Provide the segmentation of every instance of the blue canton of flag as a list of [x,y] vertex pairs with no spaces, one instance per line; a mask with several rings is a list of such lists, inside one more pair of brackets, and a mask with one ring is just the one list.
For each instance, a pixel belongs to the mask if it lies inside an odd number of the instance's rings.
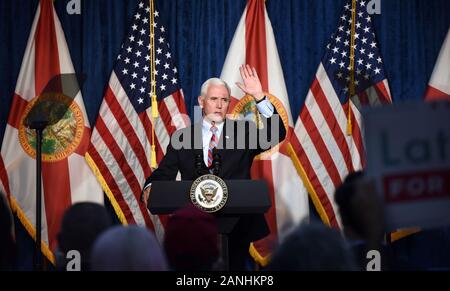
[[[386,79],[383,67],[382,60],[377,44],[371,18],[367,11],[366,5],[368,1],[356,1],[356,6],[354,44],[354,54],[355,60],[354,64],[355,92],[357,95],[372,86]],[[350,81],[351,80],[350,73],[350,53],[351,37],[352,15],[352,6],[350,0],[345,6],[344,12],[340,18],[339,25],[336,31],[332,35],[322,62],[338,96],[342,103],[348,101]],[[367,103],[361,100],[361,103]]]
[[[123,44],[114,70],[127,94],[136,111],[139,113],[144,111],[151,106],[151,88],[150,55],[151,51],[150,38],[150,7],[141,2],[133,17],[133,22],[129,32]],[[177,69],[172,58],[170,47],[165,34],[166,34],[164,25],[160,22],[159,13],[155,8],[154,15],[154,24],[155,64],[156,86],[156,94],[159,101],[179,90],[180,90]]]

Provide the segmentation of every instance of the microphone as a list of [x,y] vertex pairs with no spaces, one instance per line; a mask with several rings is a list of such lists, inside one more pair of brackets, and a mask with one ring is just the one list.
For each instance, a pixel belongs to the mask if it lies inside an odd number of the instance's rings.
[[196,154],[195,159],[195,166],[196,172],[198,177],[202,176],[204,174],[203,167],[203,159],[201,154]]

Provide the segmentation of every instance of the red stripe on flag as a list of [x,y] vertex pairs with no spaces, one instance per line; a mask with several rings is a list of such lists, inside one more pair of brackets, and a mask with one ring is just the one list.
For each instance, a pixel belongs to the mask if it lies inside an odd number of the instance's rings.
[[137,179],[124,154],[106,125],[103,120],[101,116],[98,116],[96,123],[96,127],[104,142],[110,151],[118,165],[134,195],[136,199],[140,199],[141,187],[139,182]]
[[158,217],[164,229],[166,228],[168,222],[169,216],[170,215],[158,215]]
[[75,150],[74,153],[76,153],[82,156],[84,156],[88,149],[90,142],[91,130],[90,128],[85,126],[83,131],[83,135],[79,145],[78,146]]
[[383,81],[380,82],[374,85],[374,87],[376,91],[381,104],[387,104],[391,103],[391,98],[385,86]]
[[245,37],[246,35],[246,63],[255,67],[261,82],[264,91],[268,92],[269,90],[267,55],[266,41],[265,20],[265,5],[264,1],[256,0],[250,0],[247,7],[246,24]]
[[[151,144],[152,138],[152,130],[153,126],[148,116],[146,111],[145,111],[143,112],[142,112],[138,115],[141,122],[146,132],[146,137],[150,144]],[[155,132],[155,144],[156,158],[158,164],[163,158],[164,156],[164,153],[157,137]],[[158,215],[160,221],[164,228],[167,225],[168,217],[169,216],[163,215]],[[146,218],[148,217],[147,212],[147,210],[141,208],[141,211],[146,214],[143,216]],[[152,168],[148,168],[150,169],[150,173],[145,178],[149,177],[152,172]],[[154,227],[152,223],[151,226],[154,230]]]
[[[365,151],[363,143],[361,131],[358,123],[354,114],[353,109],[351,112],[352,136],[353,139],[360,157],[362,168],[365,168]],[[348,102],[344,104],[342,106],[344,112],[348,112]]]
[[17,129],[19,129],[20,125],[25,109],[28,104],[28,101],[27,101],[20,96],[16,94],[13,97],[13,98],[9,115],[8,120],[8,124],[13,127]]
[[51,250],[55,250],[57,243],[57,235],[60,229],[61,220],[65,210],[71,206],[71,200],[70,177],[67,158],[60,161],[54,162],[42,162],[42,176],[45,204],[45,210],[47,221],[49,244]]
[[353,167],[352,160],[349,148],[344,134],[341,129],[330,105],[318,80],[315,78],[311,87],[311,91],[315,98],[315,100],[319,107],[338,146],[343,156],[346,165],[349,172],[353,172]]
[[[147,112],[143,112],[139,114],[139,117],[142,123],[144,128],[146,131],[147,138],[150,142],[151,141],[152,131],[152,125],[148,116],[146,113]],[[163,159],[164,155],[164,153],[158,140],[155,132],[155,146],[157,163],[159,164],[159,162]],[[166,227],[168,219],[168,215],[158,215],[160,221],[164,228]],[[150,167],[150,173],[146,178],[150,176],[152,170]],[[145,212],[147,213],[147,211],[145,208]]]
[[296,153],[299,160],[305,171],[307,176],[321,203],[327,216],[331,226],[335,228],[340,229],[336,219],[335,212],[327,194],[325,190],[319,180],[311,164],[305,151],[296,136],[292,135],[290,142]]
[[[140,200],[139,201],[138,205],[144,219],[146,226],[153,231],[155,230],[155,227],[151,219],[149,214],[148,213],[147,206],[146,208],[145,204],[141,203]],[[160,220],[162,224],[161,218],[160,216]],[[165,224],[162,225],[165,226]]]
[[[127,159],[114,138],[105,124],[102,118],[98,117],[96,124],[96,128],[116,161],[128,184],[134,196],[137,201],[143,217],[147,226],[153,227],[153,225],[145,207],[146,206],[139,202],[142,189],[140,184],[132,169],[128,163]],[[120,191],[114,195],[117,199],[118,196],[122,196],[122,191]],[[131,212],[127,217],[126,215],[127,221],[132,216]],[[145,151],[141,152],[145,154]]]
[[[52,77],[56,75],[60,74],[60,70],[59,55],[54,20],[52,1],[40,1],[40,14],[35,37],[35,89],[36,95],[40,94]],[[56,84],[60,87],[62,84]]]
[[335,187],[339,186],[341,183],[341,179],[339,173],[335,164],[327,148],[319,131],[313,121],[309,112],[308,107],[304,106],[300,115],[300,117],[311,139],[312,144],[314,145],[326,171],[330,177]]
[[105,102],[109,105],[110,111],[114,116],[123,133],[127,137],[128,143],[132,148],[143,170],[145,178],[150,174],[150,168],[148,164],[147,160],[145,156],[145,151],[133,127],[130,123],[120,104],[118,102],[109,86],[107,90],[104,97]]
[[170,136],[176,129],[176,128],[172,122],[172,118],[170,113],[164,101],[162,101],[158,103],[158,109],[160,117],[169,135]]
[[109,188],[113,194],[116,201],[119,205],[124,214],[127,219],[127,222],[131,224],[135,224],[136,222],[133,217],[132,213],[128,205],[121,194],[121,191],[116,182],[113,176],[104,162],[103,158],[99,154],[94,146],[90,145],[88,152],[98,168],[106,182]]
[[186,114],[187,116],[187,109],[186,111],[185,101],[182,94],[180,90],[177,91],[172,94],[172,95],[181,114]]
[[[145,111],[141,113],[140,112],[139,117],[140,119],[146,132],[147,138],[151,145],[152,143],[152,130],[153,126],[146,112]],[[158,163],[161,161],[164,156],[164,153],[155,133],[155,142],[156,158]]]
[[[96,123],[96,127],[98,132],[101,136],[117,163],[131,190],[134,196],[137,201],[143,217],[145,221],[147,226],[153,227],[152,223],[145,207],[142,203],[139,203],[142,189],[140,184],[132,169],[128,163],[127,159],[114,138],[109,130],[106,126],[102,118],[103,117],[98,117]],[[118,196],[122,196],[122,191],[120,191],[114,195],[117,199]],[[130,211],[130,215],[126,216],[127,220],[132,216]]]

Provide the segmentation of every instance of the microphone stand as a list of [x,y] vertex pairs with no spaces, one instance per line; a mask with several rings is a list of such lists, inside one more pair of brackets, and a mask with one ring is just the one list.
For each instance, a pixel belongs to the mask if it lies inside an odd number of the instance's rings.
[[34,270],[40,271],[43,270],[43,264],[41,247],[42,215],[42,191],[41,187],[42,167],[42,148],[43,132],[46,127],[53,125],[63,118],[80,89],[80,83],[85,79],[84,75],[79,75],[72,73],[67,74],[58,74],[50,79],[43,90],[40,94],[36,102],[28,113],[24,121],[24,125],[30,129],[35,130],[36,134],[36,223],[35,221],[36,240],[34,258]]
[[202,172],[203,164],[202,166],[203,162],[202,155],[200,154],[196,154],[195,159],[195,166],[197,177],[199,177],[203,175],[203,170]]
[[221,168],[221,158],[220,154],[216,152],[215,154],[214,152],[213,163],[212,162],[213,170],[213,174],[217,176],[218,176]]
[[36,220],[35,224],[36,236],[36,241],[34,255],[34,271],[42,271],[43,269],[42,259],[41,244],[42,213],[42,199],[41,184],[42,162],[42,138],[44,129],[48,126],[48,121],[35,121],[30,124],[30,128],[36,130]]
[[[225,271],[229,271],[229,239],[228,234],[224,233],[223,234],[219,234],[219,239],[221,254],[220,254],[222,259],[224,272]],[[213,155],[213,160],[211,170],[212,168],[212,174],[219,177],[219,173],[221,168],[222,161],[221,156],[217,151],[215,148]]]

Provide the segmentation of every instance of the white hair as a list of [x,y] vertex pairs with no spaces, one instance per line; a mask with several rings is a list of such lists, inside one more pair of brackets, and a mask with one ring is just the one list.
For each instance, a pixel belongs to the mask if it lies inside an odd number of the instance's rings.
[[218,78],[210,78],[203,83],[201,87],[201,95],[204,99],[206,96],[207,92],[210,85],[221,85],[225,87],[227,89],[228,93],[228,97],[232,96],[231,95],[231,90],[227,83],[223,80]]

